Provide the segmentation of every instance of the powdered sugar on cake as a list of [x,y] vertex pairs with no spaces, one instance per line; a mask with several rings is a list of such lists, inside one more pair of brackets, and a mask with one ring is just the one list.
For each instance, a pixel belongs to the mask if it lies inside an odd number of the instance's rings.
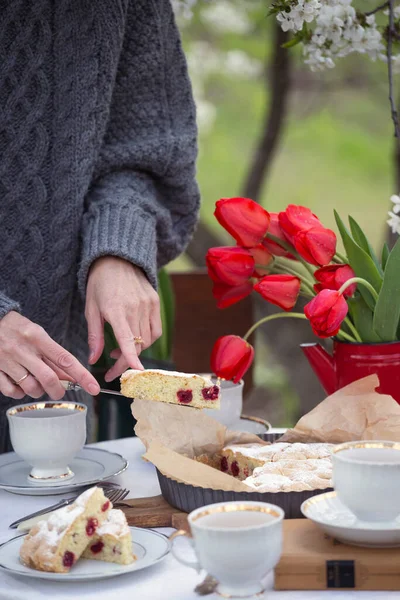
[[120,537],[130,533],[130,530],[123,512],[119,510],[114,509],[109,512],[108,518],[97,530],[97,536],[112,535],[116,537]]

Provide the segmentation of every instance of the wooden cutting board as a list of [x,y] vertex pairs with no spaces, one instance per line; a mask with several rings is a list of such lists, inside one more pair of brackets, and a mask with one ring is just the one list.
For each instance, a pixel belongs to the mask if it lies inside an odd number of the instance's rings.
[[173,527],[177,529],[182,529],[189,530],[187,519],[187,513],[178,510],[168,504],[161,495],[158,496],[132,499],[124,501],[121,505],[117,505],[125,514],[129,525],[146,528],[165,527]]

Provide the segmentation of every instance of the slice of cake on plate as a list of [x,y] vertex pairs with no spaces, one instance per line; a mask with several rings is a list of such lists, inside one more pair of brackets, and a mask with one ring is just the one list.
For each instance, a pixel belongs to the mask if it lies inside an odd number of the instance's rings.
[[124,514],[121,510],[114,509],[109,512],[107,520],[98,528],[94,537],[87,547],[82,556],[85,558],[98,560],[126,565],[132,563],[136,558],[132,552],[132,542],[131,533]]
[[121,393],[130,398],[141,400],[150,400],[193,407],[198,409],[207,408],[220,409],[220,387],[214,384],[209,378],[194,374],[188,374],[161,370],[149,369],[144,371],[136,370],[129,370],[122,374],[120,379],[121,385]]
[[112,505],[110,501],[106,498],[101,488],[93,487],[80,495],[71,505],[58,509],[46,520],[41,521],[34,525],[23,541],[20,551],[21,561],[27,566],[37,570],[62,573],[67,573],[80,557],[100,526],[107,518]]

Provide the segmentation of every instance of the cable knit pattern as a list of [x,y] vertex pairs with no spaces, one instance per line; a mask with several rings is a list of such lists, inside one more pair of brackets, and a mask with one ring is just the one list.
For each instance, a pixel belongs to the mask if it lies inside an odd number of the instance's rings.
[[[92,2],[69,0],[0,0],[0,300],[0,319],[10,310],[18,310],[44,327],[53,338],[86,362],[87,348],[84,299],[88,271],[94,259],[104,255],[120,256],[143,268],[155,287],[157,268],[174,258],[185,248],[195,227],[199,205],[199,194],[195,179],[196,139],[195,110],[184,56],[169,0],[99,0]],[[6,448],[4,412],[0,418],[0,436]],[[0,397],[0,409],[10,406],[10,400]]]

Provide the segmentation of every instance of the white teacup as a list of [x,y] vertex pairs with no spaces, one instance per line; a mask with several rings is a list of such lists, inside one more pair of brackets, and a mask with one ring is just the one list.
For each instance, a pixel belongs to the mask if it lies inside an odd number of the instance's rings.
[[[223,380],[221,383],[221,395],[220,410],[217,411],[213,409],[204,409],[204,412],[216,420],[224,425],[229,426],[237,423],[242,415],[243,403],[243,395],[244,381],[242,380],[236,384],[231,381]],[[216,383],[216,378],[207,373],[206,376],[211,378]]]
[[29,481],[42,482],[71,479],[74,475],[68,464],[84,446],[86,438],[86,406],[80,403],[68,402],[58,402],[48,401],[21,405],[8,409],[7,416],[9,422],[11,443],[16,454],[26,462],[33,467],[28,477]]
[[282,523],[285,511],[274,505],[260,502],[244,501],[212,504],[198,509],[190,513],[188,520],[190,525],[192,536],[184,531],[178,531],[171,535],[170,540],[182,535],[192,538],[192,543],[198,560],[194,562],[183,559],[173,545],[172,552],[181,563],[199,571],[203,569],[218,580],[219,584],[217,590],[221,595],[246,598],[263,591],[262,579],[278,564],[282,548]]
[[341,444],[334,449],[332,454],[333,466],[333,485],[340,499],[353,513],[359,520],[373,522],[390,522],[400,515],[400,443],[385,441],[361,441]]

